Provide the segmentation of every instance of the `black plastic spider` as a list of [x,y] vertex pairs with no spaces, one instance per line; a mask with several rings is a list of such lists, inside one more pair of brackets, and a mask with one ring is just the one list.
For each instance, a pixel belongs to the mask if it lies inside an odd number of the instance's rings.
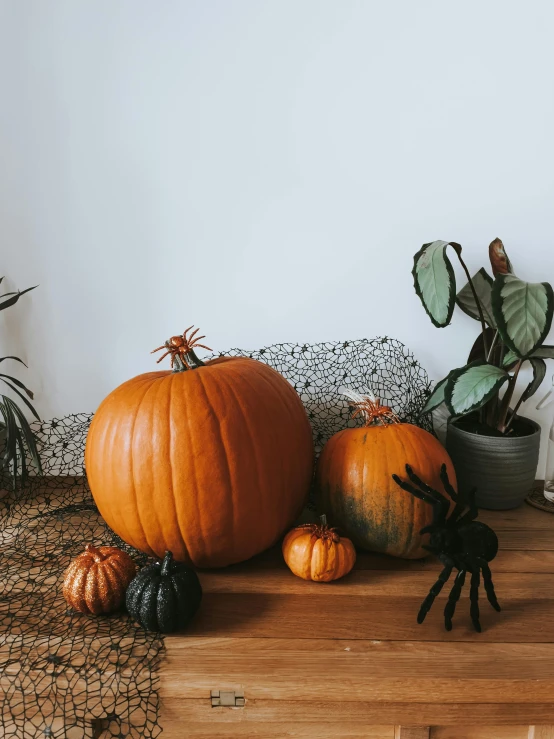
[[466,495],[455,491],[449,480],[445,464],[441,466],[440,477],[445,491],[456,504],[449,516],[450,502],[444,495],[421,480],[413,471],[409,464],[405,467],[410,483],[401,480],[397,475],[392,475],[395,482],[404,490],[433,506],[433,524],[422,528],[420,534],[430,533],[430,542],[424,548],[436,555],[444,568],[422,604],[417,618],[418,624],[423,622],[435,599],[449,578],[455,567],[458,571],[444,610],[445,627],[449,632],[452,628],[452,618],[465,581],[467,572],[471,573],[470,600],[470,614],[475,630],[480,633],[478,594],[481,570],[488,601],[495,610],[501,610],[497,600],[488,563],[494,559],[498,550],[498,540],[494,531],[487,525],[477,521],[478,511],[475,501],[475,489]]

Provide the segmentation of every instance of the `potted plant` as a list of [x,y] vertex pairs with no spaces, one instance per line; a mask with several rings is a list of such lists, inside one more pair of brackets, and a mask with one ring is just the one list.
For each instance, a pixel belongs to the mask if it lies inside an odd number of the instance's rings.
[[[36,419],[40,420],[37,413],[29,399],[33,399],[33,394],[18,378],[0,372],[0,380],[5,383],[19,400],[0,394],[0,453],[1,470],[9,470],[15,488],[17,481],[24,482],[28,475],[27,460],[30,456],[38,472],[42,471],[35,438],[25,414],[20,406],[21,402],[27,407]],[[16,304],[23,295],[37,286],[20,291],[7,292],[0,296],[0,312]],[[21,363],[26,366],[22,360],[15,356],[0,357],[0,363],[7,360]],[[1,277],[0,284],[5,279]]]
[[[497,238],[488,246],[493,277],[483,267],[472,278],[462,258],[462,246],[456,242],[436,241],[423,245],[414,258],[413,274],[415,289],[434,325],[441,328],[449,324],[456,304],[469,316],[480,322],[481,331],[464,366],[454,369],[436,385],[423,410],[427,414],[445,403],[451,416],[448,426],[446,445],[454,463],[461,490],[475,486],[478,491],[477,504],[485,508],[504,509],[516,507],[524,500],[535,479],[540,443],[540,427],[533,421],[518,415],[519,407],[537,391],[546,373],[545,359],[554,357],[554,347],[543,344],[550,330],[554,308],[553,291],[550,283],[527,283],[515,275],[501,240]],[[449,246],[454,251],[467,277],[467,284],[456,294],[455,274],[449,257]],[[532,367],[532,379],[514,404],[514,394],[521,368],[527,363]]]

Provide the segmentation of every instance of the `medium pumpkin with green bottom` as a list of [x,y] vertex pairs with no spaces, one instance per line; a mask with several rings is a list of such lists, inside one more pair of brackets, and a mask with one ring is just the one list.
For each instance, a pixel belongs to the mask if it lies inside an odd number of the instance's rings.
[[392,410],[371,396],[348,393],[354,408],[354,416],[363,415],[366,424],[362,427],[344,429],[333,436],[326,444],[319,458],[316,475],[316,490],[318,507],[327,513],[332,525],[340,527],[360,548],[408,559],[424,558],[428,553],[423,547],[429,539],[427,535],[422,536],[419,531],[433,522],[432,507],[399,488],[392,479],[392,474],[401,474],[408,463],[416,474],[436,489],[442,489],[439,473],[442,464],[446,464],[448,475],[455,487],[455,471],[446,450],[432,434],[412,424],[402,423]]

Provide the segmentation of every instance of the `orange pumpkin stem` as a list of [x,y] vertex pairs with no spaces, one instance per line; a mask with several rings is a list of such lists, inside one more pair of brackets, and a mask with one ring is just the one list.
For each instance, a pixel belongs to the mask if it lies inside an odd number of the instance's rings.
[[365,426],[396,424],[401,423],[400,419],[392,409],[388,406],[382,405],[380,400],[369,395],[363,395],[355,393],[347,393],[354,410],[352,414],[352,418],[362,415],[365,421]]
[[94,558],[95,562],[102,562],[105,558],[99,550],[99,549],[88,543],[85,548],[85,552]]
[[174,372],[180,372],[204,366],[204,362],[200,360],[194,351],[194,347],[200,347],[212,352],[212,349],[198,342],[206,336],[196,336],[199,329],[194,330],[189,336],[189,333],[195,326],[191,326],[184,331],[182,335],[173,336],[162,345],[151,352],[154,353],[166,349],[165,353],[157,360],[157,363],[161,362],[166,356],[171,355],[171,367]]
[[325,541],[339,542],[340,538],[336,528],[329,527],[327,524],[327,518],[325,514],[321,515],[319,524],[315,523],[301,525],[297,528],[305,529],[312,534],[312,535]]

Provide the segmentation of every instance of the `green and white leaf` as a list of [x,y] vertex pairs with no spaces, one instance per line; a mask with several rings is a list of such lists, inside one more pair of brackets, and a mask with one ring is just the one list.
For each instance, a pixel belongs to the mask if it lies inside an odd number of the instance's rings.
[[414,266],[412,272],[414,279],[414,287],[425,309],[435,326],[442,327],[448,325],[451,319],[455,304],[455,277],[451,262],[446,254],[446,248],[451,242],[442,241],[438,240],[424,245],[414,256]]
[[535,358],[529,359],[533,369],[533,378],[523,393],[520,402],[524,402],[534,395],[542,383],[546,374],[546,364],[543,359]]
[[554,308],[554,298],[552,288],[548,283],[528,283],[511,274],[501,274],[496,277],[492,292],[492,303],[494,315],[503,342],[520,358],[532,355],[545,339],[551,327]]
[[509,378],[509,374],[504,370],[484,361],[478,360],[466,366],[455,370],[450,373],[445,391],[445,400],[448,408],[453,415],[462,415],[467,414],[482,407],[498,392],[500,388]]
[[503,361],[503,367],[510,367],[516,363],[520,358],[516,353],[511,350],[508,350],[505,355]]
[[[496,322],[493,314],[492,305],[492,288],[494,281],[483,267],[471,278],[480,303],[486,323],[492,328],[496,328]],[[480,320],[477,304],[469,282],[468,282],[457,295],[456,301],[460,308],[468,315],[476,320]]]
[[448,376],[437,384],[422,410],[420,415],[429,413],[445,402],[445,390]]
[[[548,345],[543,345],[535,350],[531,356],[527,359],[554,359],[554,346]],[[515,364],[519,359],[518,355],[510,349],[504,357],[503,364],[504,367],[509,367]]]

